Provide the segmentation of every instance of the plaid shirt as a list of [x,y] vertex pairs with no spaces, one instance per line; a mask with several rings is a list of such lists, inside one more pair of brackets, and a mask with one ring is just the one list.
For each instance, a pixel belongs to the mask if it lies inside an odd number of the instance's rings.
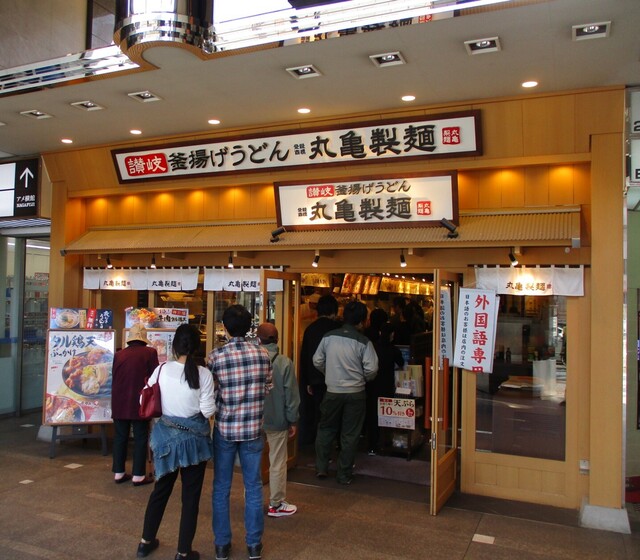
[[272,365],[266,350],[255,344],[246,341],[244,337],[233,337],[225,346],[212,350],[208,357],[208,364],[212,372],[216,386],[216,411],[215,416],[216,426],[222,436],[229,441],[249,441],[261,436],[265,396],[268,392],[272,381]]

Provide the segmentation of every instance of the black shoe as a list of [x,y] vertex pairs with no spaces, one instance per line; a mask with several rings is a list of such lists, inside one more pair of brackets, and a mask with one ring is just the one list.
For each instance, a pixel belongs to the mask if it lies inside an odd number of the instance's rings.
[[200,558],[200,554],[198,551],[192,550],[184,555],[178,552],[176,555],[175,560],[199,560]]
[[220,545],[216,545],[215,548],[216,560],[228,560],[230,554],[231,548],[230,542],[229,544],[218,546]]
[[247,547],[249,560],[260,560],[262,557],[262,553],[263,545],[260,543],[256,545],[248,545]]
[[328,475],[328,473],[324,471],[317,471],[316,474],[316,478],[321,479],[326,479]]
[[137,558],[143,558],[147,556],[159,546],[159,541],[156,537],[149,543],[139,543],[137,551]]
[[154,480],[147,477],[145,477],[145,478],[139,481],[134,481],[132,482],[133,486],[141,486],[153,483],[155,481]]
[[114,482],[117,484],[121,484],[126,482],[132,479],[132,476],[128,474],[125,473],[122,478],[116,479],[114,477]]
[[353,477],[346,477],[348,478],[341,479],[337,479],[337,482],[343,485],[351,485],[353,481]]

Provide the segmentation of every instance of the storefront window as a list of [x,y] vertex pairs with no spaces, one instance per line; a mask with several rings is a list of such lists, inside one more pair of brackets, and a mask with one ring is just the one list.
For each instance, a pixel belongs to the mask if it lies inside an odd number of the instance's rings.
[[565,460],[565,439],[566,331],[566,298],[555,296],[501,296],[497,329],[493,373],[478,375],[476,410],[476,450],[481,451],[556,460]]

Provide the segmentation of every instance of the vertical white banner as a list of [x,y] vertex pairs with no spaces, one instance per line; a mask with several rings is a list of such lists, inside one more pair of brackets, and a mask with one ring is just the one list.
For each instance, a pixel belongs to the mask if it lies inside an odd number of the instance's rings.
[[478,373],[492,373],[499,299],[495,291],[461,288],[460,296],[454,358],[453,365]]
[[443,359],[447,358],[451,363],[452,359],[452,315],[451,292],[449,287],[442,287],[440,293],[440,328],[439,347],[440,367],[443,367]]

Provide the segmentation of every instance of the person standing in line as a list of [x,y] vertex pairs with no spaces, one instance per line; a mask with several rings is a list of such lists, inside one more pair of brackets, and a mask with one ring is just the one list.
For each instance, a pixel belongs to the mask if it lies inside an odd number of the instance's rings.
[[352,301],[344,307],[344,324],[341,328],[328,332],[322,339],[313,357],[315,367],[324,372],[327,386],[327,392],[321,406],[321,414],[316,441],[316,477],[327,478],[332,441],[340,433],[340,450],[337,463],[337,481],[342,484],[351,484],[353,477],[353,467],[358,441],[364,422],[366,406],[365,384],[376,377],[378,369],[378,358],[372,343],[361,331],[368,315],[366,305],[358,301]]
[[162,415],[154,425],[150,443],[153,454],[156,480],[154,488],[150,495],[145,513],[142,536],[137,553],[138,558],[144,558],[160,545],[156,536],[175,483],[180,473],[182,486],[182,503],[176,560],[199,560],[199,552],[192,550],[192,543],[196,532],[200,498],[208,461],[211,457],[210,425],[208,419],[215,413],[214,385],[211,373],[204,367],[197,365],[195,355],[200,345],[200,333],[194,325],[182,324],[176,330],[173,341],[173,353],[175,360],[162,363],[153,373],[148,384],[159,383],[161,391]]
[[255,560],[262,558],[262,537],[264,529],[263,500],[263,486],[261,476],[261,463],[263,447],[262,428],[265,396],[271,388],[272,368],[268,353],[265,349],[244,339],[251,326],[251,314],[244,306],[236,304],[227,308],[223,315],[223,324],[230,338],[226,345],[215,349],[208,355],[208,363],[213,375],[217,390],[216,397],[217,408],[213,438],[214,474],[212,498],[214,543],[217,560],[227,560],[230,554],[232,538],[229,506],[235,456],[239,456],[245,491],[245,507],[244,511],[245,537],[249,558]]
[[273,370],[273,387],[265,399],[264,418],[264,428],[269,446],[269,476],[270,496],[268,516],[273,517],[281,517],[293,515],[297,510],[296,506],[286,501],[287,468],[287,448],[288,440],[295,437],[297,430],[296,424],[299,417],[300,396],[293,364],[290,358],[279,353],[277,328],[272,323],[262,323],[257,330],[257,335],[260,342],[269,354]]
[[[112,386],[111,411],[114,427],[113,460],[112,467],[115,483],[120,484],[132,479],[134,487],[154,482],[146,476],[147,447],[149,432],[149,421],[141,419],[139,415],[139,395],[145,383],[159,364],[157,350],[149,345],[146,328],[139,323],[134,325],[128,330],[127,346],[115,353],[112,371]],[[129,433],[133,430],[134,443],[132,475],[127,474],[125,469],[129,440]]]
[[324,295],[319,298],[316,307],[318,318],[305,329],[302,342],[300,356],[300,394],[304,401],[301,411],[302,415],[300,422],[300,444],[310,443],[314,441],[320,416],[320,406],[327,389],[323,374],[313,365],[313,356],[322,338],[326,333],[339,327],[341,323],[336,319],[338,311],[338,301],[331,295]]

